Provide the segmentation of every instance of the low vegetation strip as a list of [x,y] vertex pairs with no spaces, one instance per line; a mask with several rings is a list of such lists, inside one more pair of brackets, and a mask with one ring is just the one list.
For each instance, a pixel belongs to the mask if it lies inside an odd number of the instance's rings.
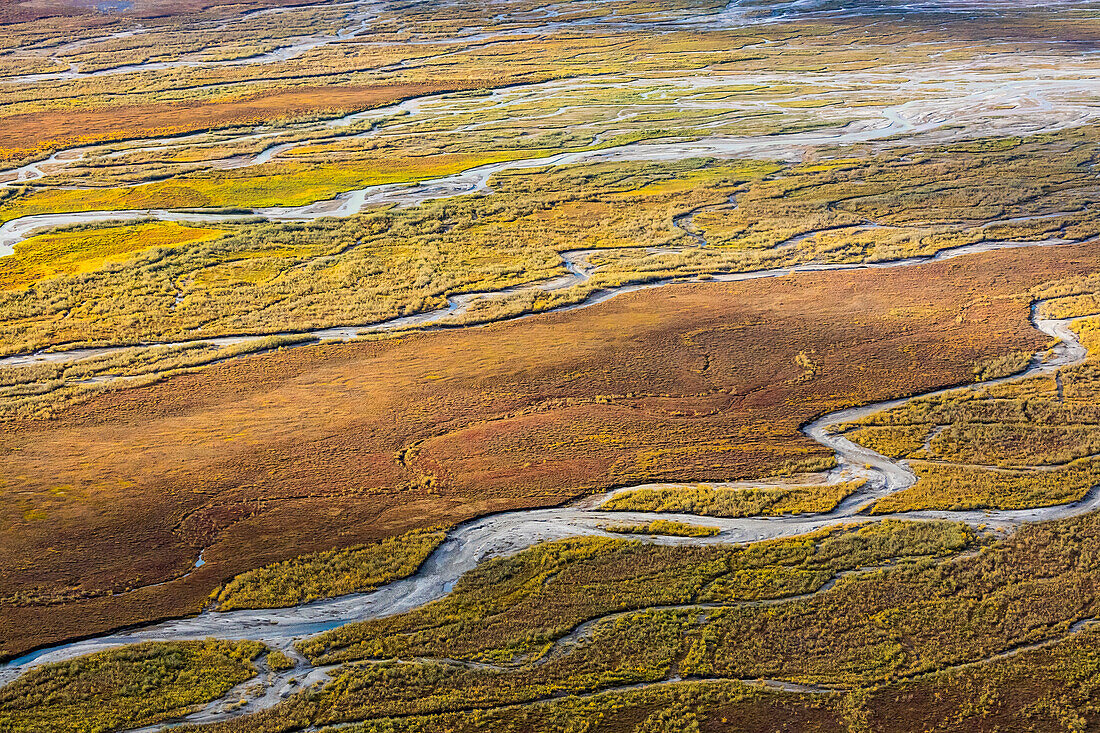
[[[774,733],[781,730],[821,733],[909,733],[913,731],[987,733],[1003,731],[1037,731],[1067,733],[1092,729],[1099,719],[1093,702],[1100,676],[1095,650],[1100,643],[1100,631],[1088,627],[1055,643],[974,664],[849,692],[829,692],[792,686],[788,690],[762,680],[745,682],[725,679],[693,680],[626,686],[591,695],[558,696],[528,704],[390,718],[371,716],[371,721],[339,730],[349,733],[479,733],[486,731],[523,731],[527,733],[654,733],[737,730],[741,733]],[[279,731],[279,727],[251,724],[232,729],[238,731]]]
[[227,583],[216,595],[219,611],[226,611],[245,608],[275,608],[292,606],[323,598],[373,590],[379,586],[413,574],[446,537],[444,528],[413,529],[402,535],[385,539],[377,543],[312,554],[276,563],[239,575]]
[[776,516],[786,514],[827,512],[835,508],[841,501],[864,485],[865,481],[851,481],[832,484],[780,487],[741,488],[705,485],[677,487],[643,488],[617,494],[599,506],[602,511],[678,512],[717,517]]
[[810,535],[749,545],[664,546],[600,537],[573,539],[537,545],[512,557],[489,560],[461,578],[450,595],[415,611],[347,626],[300,642],[301,651],[320,663],[366,658],[441,657],[504,663],[541,657],[549,644],[586,621],[633,609],[703,603],[730,604],[787,597],[817,590],[838,573],[906,557],[943,555],[958,552],[974,543],[975,537],[965,525],[951,522],[918,523],[887,520],[860,527],[826,530]]
[[[707,631],[712,615],[739,608],[766,616],[769,609],[786,607],[807,590],[801,580],[784,587],[773,583],[785,573],[795,578],[817,571],[815,590],[844,570],[868,570],[892,562],[922,568],[936,565],[929,557],[958,553],[978,539],[964,526],[949,522],[887,522],[823,531],[804,536],[743,546],[671,547],[599,538],[572,539],[535,546],[513,557],[490,560],[459,581],[450,597],[411,612],[341,628],[301,643],[311,657],[329,644],[359,640],[324,661],[370,659],[371,664],[349,664],[333,672],[333,682],[298,694],[257,715],[201,729],[205,731],[270,732],[400,716],[465,712],[629,685],[665,682],[679,665],[694,665],[725,653],[723,646],[712,647]],[[770,589],[747,581],[745,575],[773,580]],[[786,598],[778,604],[753,602]],[[717,591],[717,581],[733,581]]]
[[1100,483],[1100,460],[1078,460],[1059,470],[1005,470],[912,461],[911,465],[918,477],[918,482],[914,487],[878,500],[872,508],[872,513],[889,513],[928,509],[962,510],[969,509],[1022,509],[1063,504],[1083,498],[1092,487]]
[[0,730],[5,733],[98,733],[133,728],[180,716],[189,712],[197,706],[225,695],[233,687],[258,674],[253,662],[266,648],[260,642],[208,640],[191,642],[149,642],[101,652],[37,668],[0,690]]
[[608,525],[602,528],[609,532],[621,534],[629,534],[690,537],[707,537],[717,535],[720,531],[718,527],[702,526],[665,520],[658,520],[644,524],[620,524]]
[[[895,408],[875,414],[842,428],[849,439],[893,458],[905,458],[919,480],[913,487],[879,499],[872,509],[876,514],[928,509],[1020,509],[1061,504],[1081,499],[1100,482],[1100,364],[1091,335],[1100,318],[1083,318],[1071,324],[1091,354],[1086,361],[1053,373],[915,399]],[[1089,296],[1096,286],[1084,281],[1059,286],[1071,295],[1049,301],[1047,308],[1071,317],[1082,309],[1096,307]]]
[[370,164],[309,166],[293,163],[270,164],[240,171],[210,173],[120,188],[98,189],[42,189],[20,198],[12,205],[0,208],[0,221],[46,213],[140,209],[171,209],[235,207],[247,208],[302,205],[330,198],[345,191],[368,186],[398,183],[412,183],[420,180],[452,175],[466,169],[511,159],[549,155],[548,151],[531,150],[527,151],[495,151],[479,154],[433,156],[418,158],[372,160]]
[[0,258],[0,290],[19,290],[51,277],[76,276],[102,268],[107,265],[121,263],[139,252],[160,247],[171,247],[214,240],[227,233],[219,229],[183,225],[172,222],[154,222],[124,226],[90,227],[50,233],[32,237],[16,245],[14,254]]
[[[221,224],[230,234],[206,245],[151,252],[113,265],[0,294],[0,352],[25,352],[59,344],[180,340],[199,332],[208,336],[267,333],[378,321],[442,307],[450,296],[530,284],[562,273],[560,253],[571,249],[600,248],[588,281],[549,292],[528,291],[475,300],[454,322],[484,322],[574,304],[604,288],[659,279],[780,268],[799,264],[880,262],[990,241],[1083,241],[1097,230],[1088,165],[1100,147],[1095,130],[1088,128],[1014,141],[1008,148],[993,141],[932,149],[916,159],[899,149],[827,166],[791,166],[773,162],[688,159],[666,162],[593,163],[501,172],[488,181],[493,194],[433,200],[403,210],[371,208],[344,220]],[[37,188],[0,203],[0,218],[76,209],[112,210],[150,207],[247,206],[305,202],[361,185],[423,179],[522,155],[517,150],[486,151],[304,167],[298,163],[270,163],[254,168],[198,174],[126,188]],[[990,354],[972,374],[984,379],[1018,368],[1025,349],[1009,354]],[[59,300],[78,305],[57,309]]]
[[[718,558],[687,555],[730,548],[665,548],[602,540],[573,540],[536,547],[509,559],[490,561],[462,580],[450,597],[410,613],[335,630],[302,645],[309,652],[326,651],[321,643],[357,637],[365,643],[347,657],[389,661],[342,667],[331,684],[294,697],[263,713],[202,731],[245,733],[410,716],[447,716],[436,721],[486,720],[478,710],[557,700],[565,694],[664,684],[676,679],[779,680],[791,689],[784,708],[811,691],[810,707],[838,704],[836,727],[793,727],[797,730],[862,731],[960,730],[956,713],[988,723],[968,730],[1090,730],[1096,686],[1095,631],[1081,623],[1097,616],[1097,569],[1089,561],[1100,542],[1100,524],[1094,514],[1029,526],[970,553],[939,561],[929,557],[874,571],[899,553],[944,554],[964,548],[965,529],[949,523],[891,522],[738,548],[740,569],[765,578],[763,571],[862,566],[870,571],[845,579],[826,591],[777,603],[729,603],[723,608],[699,608],[700,601],[674,602],[709,584],[706,574],[733,570]],[[530,634],[566,620],[563,609],[592,611],[599,602],[611,607],[590,624],[573,624],[557,644],[545,644]],[[889,711],[899,705],[927,727],[891,727]],[[851,711],[876,718],[874,727],[852,728],[842,722]],[[494,664],[455,664],[449,654],[458,648]],[[510,634],[500,622],[511,612],[519,622]],[[538,652],[533,658],[516,654],[526,642]],[[417,655],[429,661],[398,662]],[[999,727],[1006,718],[1021,724]],[[546,729],[522,724],[517,730]]]

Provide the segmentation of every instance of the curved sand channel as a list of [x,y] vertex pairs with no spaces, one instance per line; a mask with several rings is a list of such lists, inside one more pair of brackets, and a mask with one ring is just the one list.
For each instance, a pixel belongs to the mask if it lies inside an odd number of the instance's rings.
[[[510,511],[459,524],[414,575],[369,593],[355,594],[284,609],[246,610],[224,613],[208,611],[199,615],[41,650],[17,659],[0,669],[0,683],[6,683],[35,666],[122,645],[146,641],[187,640],[211,637],[259,640],[292,654],[295,640],[350,623],[407,611],[447,595],[457,579],[488,557],[513,554],[542,541],[592,535],[610,536],[601,527],[610,521],[647,522],[659,518],[721,528],[719,535],[705,538],[656,537],[645,540],[663,544],[742,543],[798,535],[827,526],[880,520],[882,516],[865,516],[858,513],[875,499],[911,486],[917,479],[904,462],[892,460],[830,432],[834,427],[917,398],[952,391],[947,389],[907,398],[832,412],[805,426],[804,433],[836,452],[838,466],[822,478],[829,483],[865,478],[865,486],[829,513],[768,518],[719,518],[670,513],[600,512],[597,507],[614,493],[642,487],[628,487],[558,508]],[[1093,490],[1082,500],[1065,505],[1025,510],[977,511],[925,511],[889,516],[916,519],[949,519],[1006,530],[1026,523],[1074,516],[1100,508],[1100,492]],[[1026,370],[1011,377],[983,383],[972,388],[1021,379],[1081,363],[1088,353],[1069,326],[1074,319],[1052,320],[1038,318],[1038,302],[1031,308],[1034,327],[1058,340],[1056,348],[1036,355]],[[261,692],[246,705],[231,712],[221,712],[216,702],[190,719],[211,720],[244,714],[277,702],[281,693],[290,694],[289,677],[323,679],[323,671],[299,667],[289,674],[269,674]],[[932,258],[919,258],[877,265],[841,266],[845,269],[904,266],[999,247],[994,245],[968,247]],[[786,275],[792,270],[732,275],[728,279]],[[727,486],[761,486],[767,483],[745,482]],[[638,288],[624,288],[592,300],[603,300],[618,292]],[[576,277],[584,277],[583,267],[578,265]],[[796,269],[840,269],[825,266]]]
[[[149,209],[81,212],[25,216],[0,225],[0,257],[13,253],[15,246],[36,232],[60,227],[111,221],[153,220],[213,224],[261,216],[274,221],[308,221],[326,217],[351,217],[371,205],[413,206],[431,200],[466,194],[491,193],[489,182],[492,176],[503,171],[607,161],[668,161],[689,157],[799,159],[805,150],[824,145],[842,146],[907,133],[930,132],[940,128],[945,120],[905,110],[910,103],[884,110],[884,120],[863,120],[840,127],[811,132],[738,138],[728,137],[673,142],[630,144],[603,149],[563,153],[548,157],[523,159],[480,166],[456,174],[413,184],[390,184],[368,187],[302,206],[261,208],[246,214],[225,214]],[[474,300],[529,290],[547,291],[567,288],[587,280],[590,270],[578,270],[576,264],[597,250],[578,250],[562,253],[564,266],[570,274],[546,283],[535,283],[499,291],[461,294],[449,297],[446,307],[382,322],[339,325],[301,333],[319,339],[348,339],[362,333],[431,325],[463,313]],[[51,351],[0,357],[0,367],[12,367],[44,362],[68,362],[134,348],[129,346],[66,349],[60,346]],[[989,243],[942,252],[934,258],[918,257],[871,265],[875,267],[905,266],[927,260],[1006,247],[1065,243],[1064,239],[1045,242],[1011,242]],[[283,333],[268,333],[202,338],[182,341],[147,343],[138,346],[206,344],[226,346],[257,341]],[[825,269],[851,269],[853,265],[800,265],[786,268],[717,276],[722,280],[743,280]],[[351,115],[331,123],[340,125],[395,109],[410,110],[436,97],[424,97],[387,108]],[[617,293],[654,285],[650,283],[595,293],[580,305],[588,305]],[[783,243],[790,246],[827,230],[815,230]],[[1045,214],[990,223],[1015,223],[1054,216]],[[700,237],[689,228],[683,230],[696,241]],[[690,214],[677,217],[676,225],[691,218]]]
[[[315,341],[353,339],[361,335],[411,328],[428,328],[446,325],[460,327],[464,324],[447,321],[464,314],[475,301],[524,292],[561,290],[586,283],[596,268],[589,263],[590,256],[606,250],[593,248],[561,251],[562,265],[568,274],[550,280],[496,290],[461,293],[448,297],[444,307],[374,323],[342,325],[301,332],[285,332],[217,337],[184,341],[163,342],[45,351],[0,357],[0,367],[17,367],[45,363],[66,363],[130,350],[136,347],[207,345],[225,347],[261,341],[272,336],[300,335],[310,337]],[[1040,241],[992,241],[941,250],[935,254],[869,263],[810,263],[763,270],[710,274],[710,281],[733,282],[788,276],[803,272],[835,271],[905,267],[1002,249],[1082,244],[1093,240],[1048,239]],[[554,309],[560,311],[576,309],[598,304],[618,295],[680,282],[699,282],[699,277],[683,276],[596,290],[580,302]],[[689,237],[698,242],[698,235],[676,223]],[[1044,214],[1012,220],[1020,221],[1048,218]],[[802,239],[815,236],[827,228],[799,235]],[[523,313],[518,316],[498,320],[503,321],[529,317],[533,313]],[[688,248],[667,248],[670,253]],[[300,345],[314,342],[306,339]],[[97,382],[111,380],[95,378]]]
[[32,215],[10,220],[0,226],[0,256],[12,255],[15,246],[37,232],[56,228],[116,221],[155,220],[211,224],[260,217],[275,221],[305,222],[327,217],[349,217],[360,213],[365,207],[384,205],[412,206],[437,199],[469,194],[491,193],[488,183],[492,176],[500,172],[597,162],[626,161],[672,161],[693,157],[742,157],[797,158],[807,148],[828,145],[845,145],[865,142],[916,129],[932,129],[940,124],[927,122],[915,125],[898,116],[893,116],[884,123],[861,122],[818,132],[738,138],[715,138],[684,142],[631,144],[598,150],[582,151],[483,165],[452,175],[411,184],[386,184],[367,187],[301,206],[257,208],[246,214],[223,214],[150,209],[111,210]]
[[[295,640],[349,623],[403,612],[445,596],[458,578],[487,557],[513,554],[541,541],[588,535],[609,535],[600,528],[609,521],[646,522],[658,518],[719,527],[722,533],[708,538],[657,537],[645,540],[663,544],[697,544],[749,542],[801,534],[828,526],[881,520],[858,513],[877,498],[910,487],[917,479],[904,462],[892,460],[830,432],[831,428],[916,399],[959,389],[951,388],[913,397],[843,410],[826,415],[804,427],[804,433],[836,452],[838,467],[823,477],[829,483],[865,478],[867,484],[829,513],[786,517],[728,519],[669,513],[601,512],[596,508],[611,495],[641,487],[627,487],[560,508],[505,512],[459,525],[414,575],[369,593],[351,595],[292,608],[222,613],[213,612],[43,650],[16,660],[0,669],[0,684],[6,684],[30,668],[116,646],[150,640],[178,640],[207,638],[257,639],[300,658],[291,648]],[[414,186],[374,186],[303,207],[266,209],[256,212],[273,219],[298,220],[354,214],[367,205],[381,203],[413,204],[434,198],[488,190],[488,177],[501,170],[600,160],[666,160],[692,155],[747,155],[799,150],[809,146],[867,141],[916,129],[931,130],[941,123],[914,123],[892,113],[885,126],[857,125],[809,134],[629,146],[486,166]],[[232,220],[230,216],[140,210],[50,215],[15,220],[0,227],[0,254],[33,231],[76,223],[141,218],[204,222]],[[1001,511],[930,511],[893,515],[914,519],[949,519],[1009,530],[1022,524],[1084,514],[1100,507],[1100,493],[1094,489],[1080,502],[1040,509]],[[1088,353],[1069,326],[1074,319],[1052,320],[1038,319],[1036,303],[1031,312],[1035,327],[1060,341],[1051,354],[1038,353],[1023,373],[975,386],[979,388],[1049,372],[1084,361]],[[269,674],[262,691],[233,712],[220,712],[220,700],[188,719],[201,722],[236,717],[272,705],[295,688],[289,677],[298,677],[299,685],[324,681],[326,668],[298,668],[285,674]],[[811,265],[717,276],[723,281],[776,277],[805,271],[899,267],[1000,248],[1062,244],[1055,242],[997,242],[946,250],[936,255],[866,265]],[[351,326],[314,331],[318,338],[352,338],[357,332],[430,324],[459,313],[482,293],[454,296],[446,308],[367,327]],[[530,287],[547,290],[568,287],[588,279],[591,270],[586,261],[594,249],[562,253],[570,275]],[[600,291],[575,308],[593,304],[624,292],[669,284],[672,280]],[[46,355],[64,360],[110,351],[100,349]],[[23,180],[41,176],[38,164],[27,165]],[[0,359],[6,365],[31,362],[31,357]],[[254,678],[224,699],[238,699],[242,688],[258,683]],[[229,337],[225,343],[238,343],[253,337]],[[725,486],[767,486],[762,481]]]
[[[456,174],[411,184],[374,185],[303,205],[256,208],[251,215],[278,221],[308,221],[328,216],[349,217],[374,204],[407,206],[456,195],[489,192],[489,177],[502,171],[607,161],[674,161],[689,157],[800,159],[808,148],[866,143],[893,138],[940,143],[988,135],[1047,133],[1085,124],[1100,114],[1094,102],[1100,90],[1093,59],[1034,54],[1017,57],[981,56],[964,63],[888,67],[859,73],[809,73],[795,77],[771,74],[706,73],[692,77],[638,78],[625,85],[642,91],[661,82],[680,91],[668,97],[618,110],[627,119],[642,113],[672,109],[701,109],[737,113],[790,112],[787,103],[812,100],[824,95],[836,101],[873,92],[883,103],[839,113],[828,104],[813,113],[820,127],[812,131],[738,136],[700,123],[698,139],[642,142],[483,165]],[[344,139],[371,137],[383,121],[390,132],[426,120],[488,112],[565,95],[562,104],[572,104],[569,94],[597,93],[609,83],[604,77],[594,76],[501,87],[482,100],[456,100],[445,94],[433,94],[284,131],[255,128],[207,140],[206,133],[135,141],[118,151],[104,153],[108,158],[191,145],[221,145],[268,141],[259,152],[210,162],[213,169],[242,168],[265,164],[295,146],[331,139],[340,130],[365,123],[374,123]],[[242,218],[225,214],[139,209],[30,215],[0,225],[0,256],[12,253],[13,247],[36,231],[79,224],[142,219],[212,223]],[[61,150],[47,159],[0,172],[0,186],[22,186],[61,171],[115,144],[103,144]],[[780,86],[796,82],[815,90],[807,95],[733,104],[727,99],[704,101],[701,97],[740,85]],[[615,126],[617,118],[577,123],[592,130],[595,144]],[[534,117],[554,117],[569,107]],[[1060,70],[1053,77],[1048,69],[1054,64]]]

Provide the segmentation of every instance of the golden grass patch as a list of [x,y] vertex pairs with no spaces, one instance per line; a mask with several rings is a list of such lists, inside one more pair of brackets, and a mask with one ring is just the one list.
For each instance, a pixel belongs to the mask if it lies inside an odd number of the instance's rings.
[[36,668],[0,690],[0,729],[8,733],[93,733],[134,728],[187,714],[207,702],[223,695],[236,685],[257,674],[253,661],[264,651],[264,645],[255,641],[231,641],[211,640],[172,643],[148,642],[116,648]]
[[42,280],[61,275],[74,275],[96,270],[109,263],[122,262],[135,253],[156,247],[169,247],[213,240],[226,233],[222,230],[184,225],[172,222],[159,222],[123,226],[65,231],[34,236],[16,245],[14,253],[0,259],[0,288],[11,290],[23,288]]
[[31,192],[0,209],[0,220],[8,220],[30,215],[90,211],[113,211],[143,209],[215,208],[228,207],[259,208],[277,206],[296,206],[329,199],[346,191],[377,185],[412,182],[450,175],[481,165],[539,155],[540,151],[503,151],[483,154],[461,154],[405,158],[391,158],[334,164],[274,163],[243,170],[202,173],[128,187],[97,189],[48,189]]
[[619,524],[607,525],[602,528],[606,531],[618,534],[652,535],[663,536],[694,537],[707,537],[717,535],[720,531],[719,527],[694,525],[688,523],[663,520],[657,520],[644,524]]
[[1100,482],[1100,460],[1084,459],[1054,470],[1011,470],[913,461],[911,465],[918,476],[918,483],[911,488],[880,499],[872,508],[872,513],[879,514],[921,510],[1020,509],[1061,504],[1080,499],[1095,485]]
[[413,574],[445,538],[446,534],[442,528],[414,529],[400,536],[387,538],[377,543],[306,555],[253,570],[238,576],[217,592],[218,610],[227,611],[243,608],[270,608],[287,607],[323,598],[374,590],[376,587]]
[[600,508],[606,511],[678,512],[720,517],[770,516],[814,512],[827,512],[861,487],[864,480],[816,486],[767,487],[749,488],[703,485],[684,487],[642,488],[618,494],[604,503]]

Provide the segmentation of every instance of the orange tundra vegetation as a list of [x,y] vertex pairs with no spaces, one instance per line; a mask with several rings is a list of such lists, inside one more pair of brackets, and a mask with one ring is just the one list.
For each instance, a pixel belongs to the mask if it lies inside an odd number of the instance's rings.
[[[829,458],[827,451],[798,432],[801,425],[826,411],[971,380],[975,362],[1047,343],[1028,323],[1028,291],[1039,284],[1096,270],[1100,244],[1003,251],[904,269],[810,274],[754,282],[684,284],[623,295],[591,308],[546,314],[478,329],[435,331],[382,340],[305,347],[249,357],[146,386],[103,393],[48,420],[14,420],[0,425],[0,522],[6,538],[0,549],[0,651],[7,656],[80,634],[197,611],[221,582],[238,573],[295,555],[351,545],[511,508],[553,505],[589,492],[647,481],[712,481],[756,477]],[[203,547],[206,564],[187,575]]]
[[474,89],[495,85],[498,81],[465,77],[429,82],[396,83],[338,86],[312,86],[262,92],[214,102],[191,100],[169,103],[132,104],[91,109],[60,109],[0,117],[0,162],[17,161],[59,149],[97,142],[179,134],[269,121],[318,113],[335,116],[386,105],[405,99],[443,92]]

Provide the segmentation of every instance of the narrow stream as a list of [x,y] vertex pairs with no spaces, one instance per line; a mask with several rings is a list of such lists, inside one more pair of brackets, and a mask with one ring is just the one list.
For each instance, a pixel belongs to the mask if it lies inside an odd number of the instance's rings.
[[[291,608],[223,613],[206,612],[198,616],[40,651],[13,662],[0,671],[0,682],[7,682],[34,666],[129,643],[151,640],[184,640],[210,637],[259,640],[296,658],[300,666],[288,672],[266,671],[185,719],[191,723],[217,722],[271,707],[285,697],[309,685],[324,682],[333,667],[312,668],[292,647],[296,640],[346,624],[407,611],[447,595],[456,580],[486,558],[516,553],[538,542],[581,536],[621,537],[602,530],[609,520],[642,523],[659,518],[721,528],[719,535],[703,538],[647,537],[643,541],[674,545],[753,542],[807,533],[824,527],[901,517],[909,519],[949,519],[1006,531],[1025,523],[1069,517],[1100,509],[1100,492],[1095,487],[1084,499],[1069,504],[1027,510],[971,511],[924,511],[890,515],[865,515],[859,513],[879,497],[910,487],[917,479],[905,463],[890,459],[830,432],[835,427],[909,401],[967,388],[950,388],[912,397],[841,410],[822,417],[804,427],[804,433],[835,451],[839,465],[823,477],[827,483],[866,479],[866,485],[831,512],[814,515],[730,519],[674,513],[602,512],[598,507],[614,494],[639,488],[674,486],[667,484],[630,487],[588,498],[566,507],[505,512],[460,524],[414,575],[369,593],[351,595]],[[1069,325],[1076,319],[1039,319],[1040,302],[1032,306],[1032,321],[1036,328],[1059,341],[1055,349],[1036,354],[1028,368],[1019,374],[971,386],[971,390],[1023,379],[1081,363],[1088,354]],[[760,481],[724,484],[731,487],[768,486]],[[140,729],[141,733],[163,730],[173,724],[160,724]],[[245,702],[227,710],[223,704],[226,699]]]
[[[714,134],[693,139],[642,142],[495,163],[414,184],[372,185],[300,206],[259,207],[250,214],[276,221],[309,221],[324,217],[349,217],[372,205],[409,206],[444,197],[490,192],[488,181],[495,173],[560,165],[616,161],[674,161],[694,157],[800,160],[808,148],[866,143],[900,137],[940,143],[979,136],[1051,132],[1088,123],[1100,114],[1093,101],[1100,88],[1093,61],[1036,55],[1018,59],[1019,68],[994,55],[948,66],[889,67],[840,76],[825,72],[803,74],[797,80],[800,85],[829,90],[832,97],[875,93],[882,103],[837,115],[826,105],[813,118],[822,126],[809,131],[741,136]],[[440,118],[527,104],[544,97],[598,92],[609,80],[596,76],[498,88],[485,98],[465,100],[437,93],[300,127],[275,130],[260,126],[209,138],[206,133],[137,141],[122,150],[102,153],[114,144],[74,148],[53,153],[48,159],[0,172],[0,186],[21,186],[44,178],[99,152],[111,159],[125,154],[191,145],[224,145],[270,141],[254,154],[207,162],[215,169],[236,169],[268,163],[292,147],[329,139],[340,130],[368,123],[368,129],[346,136],[351,139],[375,135],[372,123],[413,124],[424,116]],[[780,97],[766,102],[692,101],[692,95],[747,84],[769,86],[793,83],[789,75],[724,73],[662,79],[640,78],[625,85],[649,88],[662,81],[680,90],[670,98],[640,103],[617,112],[628,117],[653,109],[700,106],[729,112],[759,107],[768,114],[790,110],[782,105],[801,98]],[[149,209],[126,209],[32,215],[10,220],[0,226],[0,256],[11,254],[15,246],[36,231],[79,224],[152,219],[210,224],[238,219],[242,216]],[[607,133],[614,120],[592,119],[585,124],[597,138]],[[1059,63],[1059,76],[1053,78],[1044,68]]]
[[[407,611],[447,595],[456,580],[486,558],[515,553],[542,541],[589,535],[609,535],[601,527],[609,521],[647,522],[657,518],[720,527],[720,534],[706,538],[657,537],[646,540],[664,544],[687,544],[752,542],[806,533],[822,527],[879,520],[859,512],[876,499],[911,486],[917,479],[907,466],[831,433],[831,428],[909,401],[901,399],[837,411],[806,425],[804,433],[836,452],[838,466],[822,478],[831,483],[866,478],[866,485],[831,512],[815,515],[729,519],[673,513],[616,512],[612,516],[597,507],[617,492],[656,485],[630,487],[583,500],[566,507],[505,512],[460,524],[414,575],[369,593],[355,594],[284,609],[246,610],[223,613],[213,612],[37,651],[15,660],[0,669],[0,685],[36,666],[121,645],[150,640],[183,640],[208,638],[255,639],[293,654],[293,641],[346,624]],[[914,519],[949,519],[1008,530],[1020,524],[1078,515],[1100,507],[1100,491],[1093,490],[1081,501],[1059,506],[1022,510],[982,511],[925,511],[896,515]],[[1076,319],[1052,320],[1038,318],[1039,302],[1031,309],[1034,327],[1059,341],[1053,350],[1035,356],[1027,369],[1017,375],[973,386],[977,389],[1049,372],[1082,362],[1088,354],[1069,325]],[[933,258],[921,258],[878,266],[913,266]],[[734,487],[767,485],[757,482],[727,484]],[[251,704],[233,712],[236,716],[255,708]],[[271,702],[270,688],[259,698]],[[729,277],[733,279],[752,277],[752,273]],[[769,276],[786,275],[788,269]]]
[[[677,513],[605,512],[599,507],[613,495],[638,489],[681,486],[676,484],[648,484],[617,489],[561,507],[503,512],[459,524],[414,575],[367,593],[354,594],[284,609],[244,610],[225,613],[211,612],[35,651],[0,667],[0,686],[35,667],[118,646],[146,641],[196,640],[210,638],[259,640],[299,660],[299,668],[279,673],[266,670],[185,720],[198,723],[230,719],[270,707],[302,687],[324,681],[332,667],[311,667],[293,648],[295,641],[350,623],[406,612],[447,595],[459,578],[487,558],[515,554],[539,542],[582,536],[622,537],[601,528],[609,522],[643,523],[661,519],[720,528],[713,538],[638,537],[644,541],[672,545],[753,542],[803,534],[823,527],[877,521],[885,518],[946,519],[1008,531],[1023,524],[1081,515],[1100,508],[1100,489],[1094,487],[1083,499],[1068,504],[1025,510],[922,511],[882,516],[861,514],[874,501],[912,486],[918,478],[904,461],[890,459],[834,433],[833,428],[918,399],[1024,379],[1082,363],[1089,355],[1071,327],[1075,319],[1041,319],[1041,302],[1032,304],[1031,321],[1035,328],[1059,341],[1054,349],[1036,354],[1022,373],[964,388],[951,388],[829,413],[803,427],[804,434],[836,453],[837,467],[819,477],[824,485],[864,479],[863,486],[827,513],[776,517],[720,518]],[[810,147],[853,144],[941,130],[962,102],[932,112],[927,100],[884,107],[880,117],[811,132],[634,144],[491,164],[416,184],[370,186],[302,206],[259,208],[253,214],[233,215],[149,209],[48,214],[18,218],[0,226],[0,257],[12,253],[15,246],[37,231],[78,224],[149,219],[194,223],[228,222],[258,215],[277,222],[353,216],[372,204],[410,206],[445,197],[490,192],[489,178],[502,171],[605,161],[667,161],[693,157],[760,157],[794,160]],[[589,261],[600,249],[562,251],[565,275],[539,283],[500,290],[454,295],[443,308],[372,324],[342,325],[306,332],[319,340],[350,339],[363,333],[435,325],[463,314],[478,299],[536,290],[550,292],[586,283],[594,270]],[[933,255],[862,264],[812,264],[757,271],[719,274],[713,280],[731,282],[789,276],[804,272],[905,267],[1006,248],[1081,244],[1056,240],[987,242],[944,250]],[[1072,89],[1075,80],[1046,83],[1015,80],[1015,90],[985,89],[968,102],[991,110],[999,99],[1014,100],[1017,117],[1024,111],[1052,113],[1049,91]],[[373,3],[334,36],[303,37],[266,54],[222,63],[229,66],[285,60],[365,31],[375,10]],[[826,10],[830,3],[807,0],[763,4],[758,0],[732,0],[718,21],[741,24],[765,7],[772,16],[809,8]],[[49,159],[0,173],[8,185],[22,185],[45,177],[52,169],[81,159],[83,148],[57,152]],[[130,349],[130,345],[0,357],[0,367],[79,360]],[[210,64],[186,59],[122,67],[84,74],[74,71],[9,78],[6,82],[102,75]],[[974,0],[889,1],[885,4],[894,11],[949,12],[974,10]],[[693,280],[686,277],[600,290],[564,310],[591,306],[621,294]],[[279,142],[224,166],[230,168],[264,164],[299,143]],[[1092,119],[1092,112],[1058,116],[1043,130],[1061,129]],[[186,342],[230,346],[270,337],[232,336]],[[324,123],[336,127],[379,116],[381,109]],[[1018,0],[983,0],[978,4],[991,10],[1011,9]],[[674,222],[704,246],[706,241],[691,231],[691,213]],[[780,486],[763,481],[715,484],[733,488]],[[385,108],[407,112],[430,97]],[[796,236],[782,245],[793,246],[825,229]],[[1046,214],[1001,221],[1014,224],[1058,215]],[[246,704],[225,711],[225,701],[244,699]],[[165,729],[170,723],[139,729],[144,733]],[[1085,0],[1056,3],[1094,5]]]

